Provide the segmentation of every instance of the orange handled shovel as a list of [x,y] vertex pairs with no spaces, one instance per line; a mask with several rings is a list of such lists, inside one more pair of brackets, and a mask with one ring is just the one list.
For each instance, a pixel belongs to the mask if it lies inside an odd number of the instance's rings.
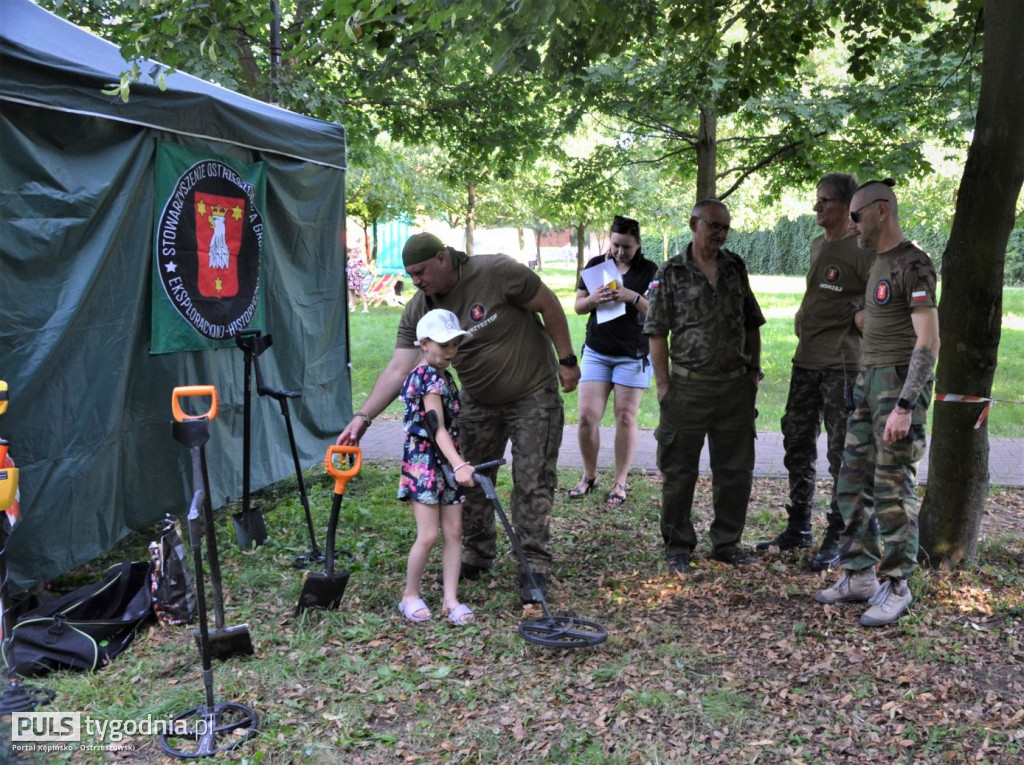
[[[209,645],[213,658],[223,659],[238,655],[253,655],[254,649],[247,624],[225,627],[223,590],[215,528],[215,522],[209,487],[209,479],[205,455],[205,445],[209,438],[209,421],[216,417],[218,404],[216,388],[211,385],[178,386],[172,392],[172,410],[174,417],[172,432],[174,439],[190,449],[192,465],[193,496],[203,495],[203,523],[207,546],[207,556],[213,605],[215,628],[208,635]],[[209,396],[210,402],[207,411],[199,414],[186,414],[181,405],[182,400]],[[200,633],[195,631],[196,644],[202,649]],[[205,586],[204,581],[196,581],[197,589]]]
[[[333,502],[328,524],[325,557],[325,571],[321,573],[307,572],[304,576],[303,586],[296,609],[296,616],[308,608],[336,609],[339,605],[350,575],[348,571],[335,572],[335,539],[345,487],[350,479],[359,473],[361,466],[361,450],[358,446],[333,445],[328,448],[325,460],[326,471],[335,479]],[[344,468],[345,454],[354,459],[348,468]]]

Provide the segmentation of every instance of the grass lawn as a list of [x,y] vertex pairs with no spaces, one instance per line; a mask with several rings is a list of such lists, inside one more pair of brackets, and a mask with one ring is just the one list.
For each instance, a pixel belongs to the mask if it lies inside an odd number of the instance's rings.
[[[260,494],[271,539],[250,553],[237,550],[228,514],[221,511],[217,528],[225,583],[227,625],[249,624],[257,654],[214,665],[215,700],[248,704],[263,718],[259,734],[225,759],[253,763],[630,763],[1012,763],[1024,754],[1020,699],[1024,690],[1021,649],[1024,602],[1024,492],[994,492],[983,524],[985,538],[977,564],[958,572],[920,571],[911,580],[915,603],[898,625],[871,631],[856,625],[863,606],[820,607],[809,596],[832,577],[806,571],[807,553],[768,556],[741,571],[706,560],[711,487],[702,480],[694,507],[699,536],[697,574],[682,578],[665,573],[658,530],[660,487],[654,478],[637,476],[627,504],[611,513],[594,497],[572,503],[561,498],[576,476],[564,471],[552,523],[551,609],[601,623],[609,632],[608,642],[594,648],[555,650],[524,642],[515,631],[523,620],[543,616],[539,608],[521,606],[514,586],[516,563],[501,533],[494,574],[463,586],[459,595],[477,612],[477,625],[459,629],[441,621],[409,624],[396,611],[415,527],[407,508],[395,501],[396,465],[369,464],[347,485],[338,544],[352,553],[351,578],[340,610],[293,616],[302,578],[289,562],[308,547],[293,478]],[[54,673],[33,682],[57,692],[51,710],[78,711],[98,721],[165,719],[203,702],[200,666],[190,629],[148,626],[112,665],[94,674]],[[753,541],[775,532],[785,490],[783,481],[756,480],[746,538]],[[151,737],[133,736],[133,753],[49,754],[35,762],[171,763]],[[322,530],[330,504],[331,486],[321,470],[307,473],[314,515]],[[440,598],[437,550],[428,566],[424,596],[434,610]],[[145,557],[145,536],[125,541],[106,561]],[[499,493],[507,492],[508,471],[502,469]],[[819,507],[815,532],[825,524]]]
[[[792,357],[797,341],[792,329],[794,316],[802,296],[804,280],[799,277],[753,276],[752,285],[767,320],[762,329],[762,365],[767,375],[758,393],[758,429],[778,432],[787,397]],[[401,308],[380,307],[367,314],[350,314],[352,332],[353,406],[358,407],[369,392],[378,373],[390,356]],[[993,398],[1024,402],[1024,288],[1005,288],[1004,294],[1002,330],[997,369],[993,387]],[[543,279],[559,296],[568,316],[575,349],[579,349],[585,337],[586,316],[577,316],[572,308],[574,293],[574,270],[549,267],[542,272]],[[988,419],[989,434],[994,437],[1024,438],[1024,404],[997,404]],[[657,400],[653,393],[646,393],[637,419],[641,428],[655,428],[658,416]],[[574,392],[564,396],[567,423],[577,422],[577,396]],[[401,418],[401,406],[396,401],[386,410],[385,417]],[[609,405],[603,424],[613,425],[612,409]],[[950,353],[953,349],[943,348],[940,352]],[[949,391],[968,394],[973,392]]]
[[[293,615],[303,578],[290,562],[309,547],[294,477],[257,493],[253,504],[265,512],[270,538],[261,548],[239,551],[230,518],[237,505],[219,510],[216,524],[229,625],[249,624],[256,655],[214,664],[215,701],[247,704],[263,718],[258,734],[222,759],[246,763],[388,765],[395,763],[553,763],[644,765],[648,763],[804,763],[853,765],[868,762],[1009,764],[1024,758],[1024,490],[993,490],[984,515],[978,557],[959,571],[917,570],[910,582],[915,601],[907,615],[891,627],[868,631],[856,624],[863,605],[820,606],[810,596],[833,577],[807,571],[808,552],[766,555],[750,567],[735,569],[707,559],[712,487],[701,478],[693,507],[699,541],[694,574],[677,578],[666,573],[659,534],[660,482],[656,476],[633,476],[628,503],[610,512],[596,494],[575,503],[564,498],[578,472],[562,471],[551,524],[550,610],[599,622],[609,631],[607,643],[590,649],[556,650],[525,642],[516,631],[521,621],[543,617],[541,609],[519,603],[514,555],[499,530],[499,557],[493,572],[460,588],[460,597],[477,612],[477,624],[459,628],[440,621],[410,624],[396,612],[415,526],[407,507],[396,502],[397,465],[368,462],[346,488],[338,537],[351,578],[339,610]],[[97,722],[165,720],[204,702],[201,668],[190,628],[146,625],[132,646],[107,668],[92,675],[58,672],[32,682],[57,694],[49,711],[77,711]],[[755,279],[769,322],[762,427],[775,427],[782,400],[793,339],[787,333],[799,293],[799,280]],[[398,309],[353,314],[354,403],[360,403],[392,350]],[[150,736],[133,735],[120,742],[134,751],[21,754],[18,761],[46,763],[172,763]],[[757,479],[743,539],[748,544],[775,535],[786,498],[785,480]],[[1008,291],[1003,343],[1014,352],[999,374],[1019,364],[997,396],[1019,399],[1024,291]],[[53,584],[65,590],[123,559],[144,560],[156,530],[131,536],[103,558]],[[313,467],[305,476],[321,546],[332,494],[322,468]],[[437,610],[439,550],[433,552],[422,595]],[[572,275],[559,273],[550,280],[568,305]],[[992,411],[993,432],[1015,408],[1007,404]],[[0,762],[5,760],[10,726],[0,723]],[[507,506],[509,470],[501,469],[498,490]],[[825,527],[821,498],[814,517],[816,539]],[[574,338],[582,339],[583,318],[573,318]],[[568,400],[566,413],[574,420],[575,399]]]

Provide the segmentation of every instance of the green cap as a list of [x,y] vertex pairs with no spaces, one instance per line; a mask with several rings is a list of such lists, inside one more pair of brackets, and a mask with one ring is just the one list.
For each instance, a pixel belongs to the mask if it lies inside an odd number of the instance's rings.
[[427,232],[423,232],[411,236],[404,245],[402,256],[404,266],[409,266],[429,260],[435,257],[438,252],[447,249],[442,241],[436,236]]

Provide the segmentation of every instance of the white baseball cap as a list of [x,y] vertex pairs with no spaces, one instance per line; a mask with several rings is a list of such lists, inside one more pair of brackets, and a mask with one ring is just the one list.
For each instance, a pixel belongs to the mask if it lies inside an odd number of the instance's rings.
[[470,334],[461,329],[457,316],[450,311],[443,309],[434,309],[426,313],[418,322],[416,327],[417,341],[427,338],[439,343],[445,343],[456,337]]

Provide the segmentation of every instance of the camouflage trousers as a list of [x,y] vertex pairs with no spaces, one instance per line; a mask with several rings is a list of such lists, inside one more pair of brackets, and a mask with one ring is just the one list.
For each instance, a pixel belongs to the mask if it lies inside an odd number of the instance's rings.
[[[505,405],[487,405],[476,401],[465,390],[461,391],[460,439],[463,457],[473,465],[502,458],[509,440],[512,445],[512,489],[509,507],[511,521],[531,568],[537,573],[546,573],[552,559],[547,549],[551,510],[557,485],[557,459],[563,433],[564,417],[562,401],[556,385]],[[497,554],[495,515],[494,507],[478,486],[465,489],[466,499],[463,505],[463,558],[465,563],[481,567],[492,567]],[[493,480],[497,474],[496,468],[486,472]]]
[[877,565],[879,577],[906,578],[916,566],[919,540],[918,503],[916,492],[917,466],[925,451],[926,414],[932,396],[930,383],[917,399],[908,436],[895,443],[885,446],[883,439],[886,420],[900,394],[905,379],[906,367],[889,367],[867,369],[858,376],[854,392],[854,410],[849,417],[842,464],[837,485],[837,495],[845,526],[840,542],[841,566],[855,571]]
[[810,517],[814,499],[816,478],[817,442],[823,421],[827,436],[827,459],[833,482],[830,503],[829,519],[838,523],[840,517],[836,488],[842,457],[849,413],[846,401],[846,387],[847,375],[841,370],[810,370],[793,365],[785,412],[781,422],[785,455],[784,464],[788,473],[792,521],[798,525],[800,530],[810,530]]
[[661,401],[659,423],[655,431],[657,443],[657,463],[663,477],[661,526],[666,559],[681,553],[691,554],[697,542],[691,515],[694,492],[699,473],[699,460],[706,436],[709,447],[714,515],[710,530],[713,553],[726,555],[739,544],[745,524],[754,464],[756,386],[746,374],[735,379],[722,382],[712,382],[673,377],[667,392]]

